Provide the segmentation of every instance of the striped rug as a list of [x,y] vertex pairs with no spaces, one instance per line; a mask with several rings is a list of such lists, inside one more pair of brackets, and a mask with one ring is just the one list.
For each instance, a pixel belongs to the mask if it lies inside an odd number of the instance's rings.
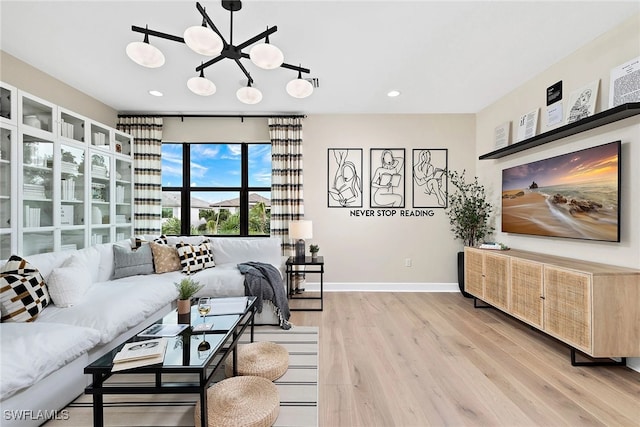
[[[275,382],[280,395],[280,411],[274,426],[318,426],[318,327],[295,326],[286,331],[277,327],[261,326],[255,328],[255,341],[271,341],[284,346],[289,352],[289,367],[286,373]],[[106,426],[137,426],[152,427],[170,426],[185,427],[194,425],[194,407],[198,395],[190,395],[156,394],[158,395],[118,396],[105,396],[104,422]],[[45,427],[86,427],[92,425],[92,396],[82,395],[65,408],[68,412],[68,419],[49,421]],[[141,383],[154,381],[149,375],[122,375],[114,374],[109,381],[116,383]],[[246,333],[241,342],[249,342]]]

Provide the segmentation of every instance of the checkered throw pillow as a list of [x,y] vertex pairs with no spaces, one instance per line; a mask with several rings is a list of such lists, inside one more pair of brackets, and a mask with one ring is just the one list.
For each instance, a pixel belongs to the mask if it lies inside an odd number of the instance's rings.
[[24,322],[33,321],[37,316],[50,302],[50,297],[44,279],[37,269],[20,256],[12,255],[0,273],[0,314],[2,322]]
[[190,273],[212,267],[215,267],[211,243],[208,242],[194,245],[181,242],[176,244],[176,248],[178,252],[183,273]]

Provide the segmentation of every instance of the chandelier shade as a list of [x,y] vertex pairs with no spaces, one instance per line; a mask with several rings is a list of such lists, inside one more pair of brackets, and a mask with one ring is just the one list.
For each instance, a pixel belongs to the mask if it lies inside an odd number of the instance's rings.
[[186,45],[195,52],[202,55],[212,57],[220,54],[224,46],[222,39],[212,30],[204,26],[193,26],[185,29],[183,36]]
[[198,95],[204,96],[208,96],[213,95],[216,91],[216,87],[214,83],[208,79],[204,77],[202,70],[200,76],[190,78],[187,82],[187,87],[194,93]]
[[129,58],[139,65],[149,68],[158,68],[165,64],[165,58],[162,52],[154,46],[150,45],[147,40],[149,37],[145,36],[145,42],[132,42],[127,45],[126,49],[126,53]]
[[[200,72],[200,76],[190,78],[187,83],[188,88],[196,94],[203,96],[213,95],[216,91],[216,85],[204,77],[203,70],[225,59],[233,60],[248,80],[247,86],[239,89],[236,94],[240,101],[247,104],[256,104],[262,100],[262,93],[250,85],[255,82],[242,61],[248,59],[256,66],[268,70],[283,68],[298,71],[298,79],[293,80],[287,84],[287,91],[293,98],[303,98],[309,96],[313,91],[313,85],[307,80],[301,79],[301,73],[310,73],[310,69],[284,63],[284,53],[277,47],[269,43],[269,35],[277,32],[277,26],[273,26],[241,43],[233,44],[233,21],[234,13],[242,9],[242,2],[238,0],[222,0],[222,7],[230,12],[231,18],[229,41],[222,35],[200,3],[196,1],[196,7],[202,18],[202,25],[188,27],[181,37],[137,26],[132,26],[132,31],[144,34],[144,42],[132,42],[127,46],[126,51],[130,59],[142,66],[150,68],[156,68],[162,66],[165,61],[164,54],[157,48],[149,44],[148,39],[151,36],[186,44],[190,49],[197,53],[211,58],[195,68],[195,72]],[[252,46],[248,54],[242,51]]]
[[275,46],[269,43],[268,35],[265,39],[265,43],[255,45],[250,51],[249,55],[252,62],[257,66],[263,69],[267,69],[267,70],[279,68],[284,63],[284,56],[281,50]]
[[286,88],[287,93],[292,97],[301,99],[310,96],[313,92],[313,87],[312,83],[307,80],[301,78],[301,73],[299,73],[298,78],[292,80],[287,83]]
[[238,99],[242,102],[246,104],[251,105],[259,103],[262,99],[262,95],[261,91],[249,85],[248,86],[240,88],[236,93]]

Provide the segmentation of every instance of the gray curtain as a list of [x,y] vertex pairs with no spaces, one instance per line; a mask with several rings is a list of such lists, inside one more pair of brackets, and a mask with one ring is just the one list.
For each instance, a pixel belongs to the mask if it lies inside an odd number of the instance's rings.
[[303,182],[303,145],[302,118],[294,118],[278,117],[268,119],[270,136],[272,147],[272,165],[271,212],[270,231],[272,236],[281,236],[283,243],[283,255],[289,256],[294,254],[292,242],[288,234],[288,227],[289,221],[303,219],[304,215]]
[[134,235],[149,234],[161,234],[161,210],[162,194],[161,171],[161,148],[163,119],[158,117],[128,117],[124,116],[120,118],[116,128],[133,136],[134,168]]

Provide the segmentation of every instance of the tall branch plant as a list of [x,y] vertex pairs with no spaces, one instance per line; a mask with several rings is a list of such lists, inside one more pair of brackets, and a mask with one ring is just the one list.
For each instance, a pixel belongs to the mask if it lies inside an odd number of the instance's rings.
[[448,173],[450,184],[456,189],[452,192],[450,191],[448,195],[448,207],[446,211],[450,221],[451,229],[456,239],[462,240],[465,245],[471,247],[475,246],[484,240],[485,236],[489,235],[494,231],[493,227],[489,225],[490,216],[493,211],[492,205],[487,201],[487,197],[484,186],[479,184],[476,176],[472,182],[466,182],[465,174],[467,170],[463,170],[462,174],[455,171]]

